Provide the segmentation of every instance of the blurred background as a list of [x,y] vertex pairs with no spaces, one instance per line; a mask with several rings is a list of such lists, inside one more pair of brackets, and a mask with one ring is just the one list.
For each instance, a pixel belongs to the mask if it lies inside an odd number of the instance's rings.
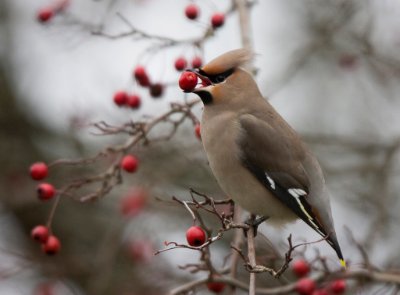
[[[200,142],[195,136],[192,122],[187,119],[171,140],[147,146],[136,146],[133,151],[140,159],[140,169],[133,175],[124,175],[124,182],[104,198],[84,204],[65,196],[56,212],[52,227],[62,243],[62,250],[54,257],[46,256],[29,236],[34,225],[45,223],[52,203],[43,203],[36,198],[36,184],[28,175],[29,166],[36,161],[50,162],[63,158],[73,159],[92,156],[106,147],[124,142],[128,135],[96,136],[90,122],[105,121],[115,126],[131,120],[139,120],[167,112],[170,102],[182,102],[189,98],[177,88],[179,74],[174,67],[174,60],[182,55],[189,59],[196,55],[207,61],[226,51],[241,47],[240,21],[235,11],[226,14],[225,24],[196,46],[189,41],[205,35],[212,13],[229,11],[232,1],[92,0],[70,0],[69,5],[46,22],[38,22],[38,12],[54,3],[49,0],[6,0],[0,2],[0,193],[0,294],[122,294],[165,294],[170,289],[205,274],[192,274],[176,266],[198,261],[197,253],[180,249],[153,256],[154,251],[164,248],[164,241],[185,242],[185,230],[193,224],[187,211],[169,201],[174,196],[189,200],[189,189],[193,188],[216,198],[224,198],[210,171]],[[399,202],[400,88],[400,2],[392,0],[300,0],[251,1],[250,15],[251,27],[249,36],[257,56],[254,65],[257,71],[256,78],[265,97],[304,138],[321,161],[332,196],[332,210],[342,248],[350,266],[359,266],[366,262],[355,242],[363,246],[372,264],[383,269],[400,268]],[[296,242],[317,240],[318,236],[303,223],[299,222],[281,229],[272,229],[266,222],[259,230],[266,236],[258,241],[258,254],[268,256],[272,251],[269,242],[281,256],[286,251],[285,240],[291,232]],[[50,181],[60,187],[71,179],[106,168],[109,159],[102,159],[93,165],[58,167],[51,171]],[[147,89],[138,87],[132,76],[134,66],[144,63],[153,80],[166,86],[162,98],[156,99],[150,96]],[[120,109],[113,102],[113,94],[120,89],[140,94],[143,103],[139,110]],[[318,255],[326,256],[332,265],[337,265],[336,254],[322,242],[303,249],[301,254],[311,260]],[[176,45],[163,47],[160,38],[112,37],[131,30],[130,24],[147,34],[183,41]],[[212,246],[213,261],[220,267],[228,254],[232,234]],[[354,285],[351,294],[392,294],[392,286]],[[124,199],[133,195],[143,199],[134,215],[124,214]],[[202,12],[196,21],[186,19],[184,11],[189,3],[196,3]],[[276,286],[294,279],[288,272],[283,280],[258,280],[260,286]],[[198,288],[197,294],[208,294],[207,288]],[[200,104],[194,111],[201,118]],[[209,219],[210,225],[216,225],[216,220]],[[157,132],[165,132],[161,125]]]

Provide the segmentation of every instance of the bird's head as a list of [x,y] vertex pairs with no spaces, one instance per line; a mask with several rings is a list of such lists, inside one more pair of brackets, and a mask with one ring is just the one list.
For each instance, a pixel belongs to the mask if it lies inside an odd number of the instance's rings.
[[251,74],[243,68],[253,57],[253,53],[251,51],[244,49],[236,49],[223,54],[209,62],[201,68],[193,71],[199,78],[203,82],[191,92],[199,95],[205,106],[230,102],[236,99],[242,98],[242,94],[251,94],[252,91],[258,91],[258,88]]

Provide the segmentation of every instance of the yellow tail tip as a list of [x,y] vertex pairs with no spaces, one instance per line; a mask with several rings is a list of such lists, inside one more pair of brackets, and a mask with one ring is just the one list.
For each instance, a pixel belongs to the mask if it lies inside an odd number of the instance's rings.
[[343,268],[346,269],[347,269],[346,261],[344,259],[340,259],[340,263]]

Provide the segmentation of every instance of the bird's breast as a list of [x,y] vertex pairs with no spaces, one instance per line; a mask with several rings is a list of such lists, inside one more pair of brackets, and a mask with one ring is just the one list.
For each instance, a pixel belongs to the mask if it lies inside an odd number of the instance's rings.
[[232,199],[248,211],[255,214],[286,219],[293,219],[293,214],[256,179],[242,164],[240,158],[240,150],[237,143],[237,139],[242,131],[237,115],[233,113],[226,113],[211,117],[210,118],[206,111],[203,115],[201,132],[202,136],[203,145],[206,152],[210,167],[222,190]]

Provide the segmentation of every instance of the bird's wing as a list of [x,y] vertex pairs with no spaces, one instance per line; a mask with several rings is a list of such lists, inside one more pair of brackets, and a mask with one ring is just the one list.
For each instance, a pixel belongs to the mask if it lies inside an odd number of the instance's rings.
[[265,121],[249,114],[245,114],[240,116],[239,120],[241,129],[240,135],[237,142],[240,147],[242,164],[253,174],[256,179],[272,193],[276,197],[288,207],[300,218],[321,235],[326,237],[327,233],[317,208],[310,203],[307,199],[310,188],[310,180],[302,164],[302,162],[306,156],[306,152],[303,145],[300,140],[291,129],[287,129],[288,125],[279,125],[274,128]]

